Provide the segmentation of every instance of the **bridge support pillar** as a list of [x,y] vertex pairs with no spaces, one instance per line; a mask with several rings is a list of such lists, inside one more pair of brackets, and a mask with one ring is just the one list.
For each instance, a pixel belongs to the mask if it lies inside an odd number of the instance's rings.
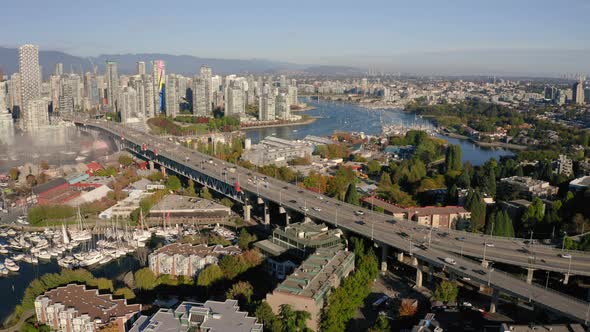
[[290,223],[290,218],[289,213],[285,211],[285,225],[289,225]]
[[268,206],[265,202],[264,207],[264,223],[265,225],[269,225],[270,223],[270,216]]
[[243,207],[243,218],[245,222],[249,222],[251,219],[251,206],[247,204],[246,203]]
[[535,269],[529,268],[527,268],[527,276],[526,281],[528,285],[532,284],[533,278],[533,274]]
[[163,176],[166,176],[166,168],[162,166],[159,168],[161,168],[161,172]]
[[382,272],[386,272],[387,270],[387,259],[389,251],[389,246],[386,244],[382,244],[381,249],[382,247],[381,260],[381,270]]
[[403,262],[404,258],[404,254],[403,252],[399,252],[398,254],[397,252],[397,258],[398,262]]
[[286,211],[284,207],[283,206],[279,206],[279,213],[282,214],[286,213]]
[[567,273],[564,275],[563,284],[566,285],[569,283],[569,279],[570,275],[571,274]]
[[492,292],[492,296],[490,304],[489,312],[491,313],[495,313],[496,312],[496,308],[498,304],[499,300],[499,290],[495,289],[493,289]]
[[304,217],[304,222],[312,222],[312,219],[307,216]]
[[422,286],[423,277],[423,273],[420,266],[416,266],[416,274],[415,287],[417,288],[421,288]]
[[148,164],[149,166],[149,170],[154,170],[154,162],[150,160]]
[[260,197],[257,197],[257,204],[264,204],[264,200]]
[[428,282],[432,282],[433,278],[434,270],[434,266],[429,261],[428,265],[428,269],[427,280]]

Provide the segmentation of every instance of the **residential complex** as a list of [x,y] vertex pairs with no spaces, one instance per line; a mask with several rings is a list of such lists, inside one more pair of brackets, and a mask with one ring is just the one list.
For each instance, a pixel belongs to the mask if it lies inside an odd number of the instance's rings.
[[558,191],[558,188],[550,185],[549,182],[534,179],[530,177],[518,176],[513,176],[506,178],[502,178],[498,185],[498,192],[501,192],[507,195],[514,194],[520,195],[527,199],[531,200],[536,197],[541,198],[550,198],[556,195]]
[[271,294],[267,294],[266,300],[276,314],[278,313],[281,305],[285,304],[289,304],[296,310],[302,310],[310,313],[311,317],[307,322],[307,326],[314,331],[318,331],[321,312],[325,302],[332,288],[337,288],[343,279],[349,275],[354,269],[354,253],[334,247],[332,248],[322,248],[318,249],[312,254],[291,274],[280,284],[275,289]]
[[255,165],[265,165],[269,164],[286,165],[288,161],[296,158],[300,158],[311,155],[314,150],[314,146],[301,141],[292,141],[270,136],[268,136],[258,144],[251,146],[249,149],[245,149],[242,156],[243,159],[248,161]]
[[231,214],[231,208],[212,201],[194,197],[171,194],[166,196],[150,209],[147,219],[155,221],[161,221],[165,220],[170,223],[177,224],[195,224],[205,221],[209,223],[220,222],[226,222]]
[[263,325],[257,322],[256,317],[249,317],[247,312],[239,311],[237,300],[227,300],[223,302],[209,300],[204,303],[183,302],[175,309],[160,309],[150,317],[146,316],[139,317],[135,323],[129,330],[129,332],[188,332],[192,331],[211,332],[263,332]]
[[107,324],[111,323],[116,326],[117,331],[124,332],[128,321],[132,321],[141,310],[141,304],[128,305],[125,299],[113,299],[111,294],[101,294],[95,289],[87,289],[85,285],[69,284],[69,285],[52,289],[37,297],[34,304],[37,319],[40,323],[48,325],[53,330],[68,332],[88,332],[95,331]]
[[220,258],[225,255],[233,255],[241,253],[240,247],[234,246],[230,246],[224,247],[220,245],[211,246],[203,245],[196,245],[176,243],[172,243],[156,250],[149,255],[149,267],[156,275],[167,274],[173,276],[181,276],[193,277],[208,265],[217,263]]

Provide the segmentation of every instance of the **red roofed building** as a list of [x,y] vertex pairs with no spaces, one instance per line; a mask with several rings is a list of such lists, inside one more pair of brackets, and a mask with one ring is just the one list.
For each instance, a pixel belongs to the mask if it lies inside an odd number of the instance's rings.
[[418,207],[413,207],[403,208],[377,197],[372,196],[370,197],[365,197],[361,200],[366,204],[383,208],[386,213],[398,218],[414,221],[419,224],[436,228],[454,228],[454,223],[460,219],[467,219],[471,217],[471,213],[460,206],[444,206],[440,207],[436,206]]
[[78,191],[71,190],[71,185],[63,178],[57,178],[50,181],[40,185],[35,186],[32,190],[37,197],[38,204],[42,205],[55,204],[62,204],[80,195]]
[[102,165],[95,161],[92,161],[85,166],[87,166],[87,170],[86,173],[90,175],[92,175],[97,171],[103,168]]

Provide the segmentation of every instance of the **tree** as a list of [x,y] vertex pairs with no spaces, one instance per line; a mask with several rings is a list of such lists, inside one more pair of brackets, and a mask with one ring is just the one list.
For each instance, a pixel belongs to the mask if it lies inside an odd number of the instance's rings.
[[121,296],[127,300],[128,300],[132,299],[136,297],[135,293],[129,288],[127,287],[122,287],[124,288],[119,288],[115,290],[113,294],[117,296]]
[[120,155],[118,159],[119,164],[124,166],[127,167],[133,164],[133,158],[128,155],[122,154],[124,155]]
[[471,212],[471,232],[479,232],[485,225],[486,208],[486,204],[483,200],[479,191],[477,190],[472,190],[468,193],[465,206],[467,210]]
[[458,294],[458,289],[455,283],[447,280],[443,280],[437,285],[433,296],[435,300],[447,303],[455,302]]
[[[197,281],[197,285],[201,286],[208,287],[223,278],[223,273],[220,267],[216,263],[208,266],[199,273]],[[224,257],[229,257],[228,255]]]
[[447,205],[456,205],[458,202],[458,189],[456,184],[453,184],[447,192],[447,194],[446,201]]
[[233,284],[231,288],[226,292],[226,298],[239,300],[241,305],[246,305],[250,303],[253,292],[253,286],[248,282],[240,281],[234,284]]
[[414,302],[412,301],[406,301],[402,300],[400,304],[399,310],[398,314],[400,318],[413,316],[417,313],[418,309]]
[[447,171],[457,171],[461,170],[462,166],[462,155],[461,148],[459,145],[451,144],[447,147],[445,158],[445,167]]
[[243,250],[245,250],[249,249],[251,243],[255,242],[257,240],[256,236],[249,233],[243,228],[241,229],[239,236],[238,243],[239,247]]
[[17,180],[20,173],[20,171],[15,167],[14,167],[9,170],[9,175],[12,180]]
[[360,198],[354,182],[349,184],[345,197],[345,202],[346,202],[353,205],[360,205]]
[[150,269],[146,267],[136,271],[134,275],[135,285],[138,289],[145,290],[150,290],[157,286],[157,279],[154,273]]
[[166,188],[170,190],[175,191],[180,190],[182,186],[180,180],[177,176],[172,175],[168,177],[166,183]]
[[307,331],[312,331],[306,327],[306,321],[311,318],[310,313],[305,311],[299,311],[293,310],[290,304],[284,304],[280,306],[279,317],[283,323],[284,331],[288,332]]
[[367,163],[367,173],[370,175],[375,176],[379,174],[381,170],[381,165],[377,160],[373,159]]
[[386,172],[383,172],[381,175],[379,185],[379,189],[382,190],[386,190],[392,186],[393,184],[391,180],[390,174]]
[[40,165],[41,169],[46,170],[50,169],[49,168],[49,165],[47,161],[46,160],[42,160],[40,163]]
[[161,181],[164,177],[162,173],[158,171],[155,171],[150,174],[149,174],[147,178],[151,181],[153,182],[157,182]]
[[266,331],[267,329],[272,332],[283,332],[283,325],[281,320],[279,320],[277,316],[273,313],[272,309],[266,301],[262,301],[256,308],[255,315],[259,321],[263,323]]
[[521,224],[520,231],[523,233],[527,233],[534,229],[538,223],[539,223],[543,220],[545,207],[543,203],[539,197],[535,197],[527,208],[527,209],[523,214],[521,218]]
[[457,179],[456,183],[458,187],[463,188],[470,188],[471,184],[471,181],[469,173],[467,170],[464,170],[459,176]]
[[188,180],[188,185],[186,189],[185,188],[185,193],[187,196],[196,197],[197,195],[195,190],[194,181],[191,179]]
[[213,199],[213,197],[211,193],[209,191],[208,186],[207,188],[206,186],[201,189],[200,197],[204,199],[211,200]]
[[388,318],[384,315],[379,315],[374,325],[367,331],[372,332],[389,332],[391,329]]
[[225,197],[220,200],[220,204],[221,204],[227,207],[232,208],[234,204],[232,200],[226,197]]

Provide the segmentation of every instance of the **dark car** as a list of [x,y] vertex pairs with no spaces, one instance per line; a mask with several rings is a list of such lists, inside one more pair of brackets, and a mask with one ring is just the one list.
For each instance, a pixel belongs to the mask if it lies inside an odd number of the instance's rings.
[[288,186],[284,186],[283,189],[287,190],[288,188]]
[[365,225],[365,222],[361,220],[357,220],[356,222],[355,220],[355,223],[361,225]]
[[297,203],[297,201],[295,200],[289,200],[290,203]]
[[481,270],[472,270],[476,273],[482,275],[486,275],[486,272],[480,269]]
[[301,194],[302,192],[303,194],[303,190],[298,190],[297,192]]

